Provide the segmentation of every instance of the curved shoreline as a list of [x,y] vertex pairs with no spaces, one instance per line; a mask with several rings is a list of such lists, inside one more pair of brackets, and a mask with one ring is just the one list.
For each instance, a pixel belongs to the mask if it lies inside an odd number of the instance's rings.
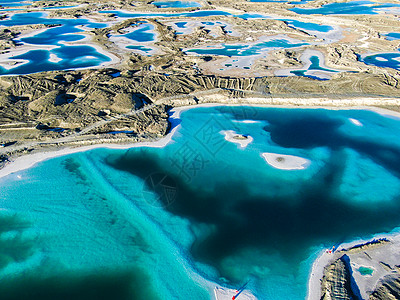
[[[347,109],[360,110],[358,109],[373,111],[385,117],[391,117],[400,118],[400,113],[380,108],[364,106],[345,106],[341,107],[335,106],[299,106],[291,105],[249,104],[244,103],[238,104],[205,103],[203,104],[175,107],[170,111],[169,120],[171,124],[171,129],[166,136],[157,141],[132,143],[130,144],[99,144],[87,146],[75,147],[77,148],[66,147],[60,150],[52,151],[43,151],[36,153],[22,155],[13,160],[0,170],[0,178],[1,178],[32,167],[39,163],[49,159],[75,153],[87,151],[100,148],[119,149],[126,149],[140,147],[152,147],[163,148],[171,142],[173,136],[180,126],[178,121],[182,112],[193,108],[204,107],[229,106],[250,106],[283,108],[324,109],[338,110]],[[307,300],[315,300],[320,299],[321,291],[321,280],[324,273],[324,268],[332,261],[332,257],[324,250],[319,252],[318,259],[315,259],[310,270],[308,279],[307,296]],[[365,243],[371,240],[358,240],[349,242],[340,246],[338,251],[361,243]],[[392,232],[388,234],[378,234],[373,237],[400,237],[399,232]],[[211,293],[211,286],[210,282],[207,286]]]

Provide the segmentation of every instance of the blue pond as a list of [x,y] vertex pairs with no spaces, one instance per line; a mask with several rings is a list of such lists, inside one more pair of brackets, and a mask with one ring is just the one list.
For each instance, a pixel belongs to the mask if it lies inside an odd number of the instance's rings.
[[[232,14],[228,12],[219,10],[198,10],[190,12],[174,13],[131,13],[114,10],[108,10],[106,11],[100,11],[100,13],[111,13],[118,17],[123,18],[140,18],[163,17],[167,18],[172,17],[198,17],[219,16],[232,16]],[[244,19],[250,19],[254,18],[255,19],[259,18],[264,19],[269,17],[264,15],[251,13],[243,13],[245,14],[233,15],[233,16]]]
[[201,7],[201,4],[197,2],[191,1],[156,1],[151,3],[156,6],[158,8],[186,8],[197,7]]
[[292,27],[305,30],[308,31],[315,31],[322,32],[326,33],[332,30],[334,28],[328,25],[323,25],[315,23],[307,22],[303,22],[295,20],[287,19],[283,19],[280,21],[283,21],[289,25],[289,27]]
[[371,55],[360,58],[360,60],[369,65],[372,65],[380,67],[386,67],[395,69],[400,70],[400,53],[381,53],[379,54]]
[[155,35],[154,29],[154,25],[144,22],[141,23],[133,25],[134,29],[130,32],[125,34],[119,35],[117,36],[127,38],[133,41],[140,42],[150,42],[155,41],[156,33]]
[[[71,19],[63,19],[47,18],[48,14],[40,12],[30,12],[28,13],[23,13],[15,14],[10,17],[0,21],[0,25],[5,26],[25,25],[40,24],[50,24],[48,25],[55,24],[64,25],[70,28],[77,26],[82,25],[86,26],[90,28],[103,28],[108,25],[101,23],[95,23],[83,18]],[[72,32],[76,32],[78,30],[74,28]]]
[[100,13],[110,13],[114,14],[118,17],[123,18],[156,17],[167,17],[165,18],[172,17],[198,17],[215,16],[232,15],[229,13],[224,11],[214,10],[200,10],[192,12],[172,13],[133,13],[125,12],[114,10],[110,10],[108,11],[100,11]]
[[396,40],[400,39],[400,33],[398,33],[392,32],[394,33],[389,33],[385,35],[387,40]]
[[320,66],[320,61],[318,57],[319,56],[312,56],[308,59],[310,60],[310,64],[308,68],[304,70],[294,70],[289,73],[291,73],[298,76],[309,77],[309,78],[320,79],[318,76],[306,74],[309,71],[322,71],[330,73],[336,73],[337,71],[325,68]]
[[72,25],[62,25],[52,28],[48,29],[40,33],[33,36],[19,39],[18,41],[21,41],[25,43],[37,45],[59,45],[63,42],[71,42],[81,40],[85,38],[85,35],[73,34],[74,33],[83,32],[83,30],[79,29]]
[[125,47],[128,49],[134,50],[138,50],[141,51],[145,53],[148,55],[148,56],[152,54],[150,54],[153,50],[152,48],[141,45],[130,45]]
[[0,0],[0,6],[7,7],[24,6],[28,6],[32,4],[31,2],[36,1],[41,1],[39,0],[34,0],[28,1],[30,0],[25,1],[21,0]]
[[263,53],[269,50],[279,48],[287,48],[300,47],[308,44],[306,43],[291,43],[290,41],[283,39],[277,39],[275,40],[267,41],[255,44],[248,45],[248,44],[231,45],[227,44],[222,44],[221,47],[212,47],[212,46],[204,48],[186,50],[186,52],[198,54],[203,55],[214,55],[237,56],[243,56],[258,55]]
[[369,1],[350,1],[352,2],[331,3],[325,4],[319,8],[300,8],[296,7],[291,9],[290,10],[299,14],[316,14],[329,15],[333,14],[342,15],[349,14],[353,15],[368,14],[366,15],[378,14],[379,9],[391,8],[396,7],[400,7],[400,4],[385,3],[385,4],[377,3]]
[[[0,266],[2,299],[24,299],[26,289],[36,291],[29,299],[60,299],[59,295],[79,295],[79,299],[211,299],[205,279],[217,282],[225,286],[238,287],[249,280],[248,288],[261,300],[305,300],[309,272],[313,261],[321,249],[359,238],[369,238],[377,233],[390,232],[400,224],[400,170],[398,162],[400,158],[400,119],[386,118],[370,111],[341,111],[244,107],[192,108],[181,115],[180,127],[173,137],[173,142],[162,148],[133,148],[126,150],[99,149],[57,158],[40,163],[35,167],[0,179],[1,222],[0,233]],[[300,156],[310,161],[306,169],[286,170],[269,165],[260,154],[265,153]],[[222,130],[233,130],[239,134],[250,135],[255,139],[245,149],[225,140]]]
[[[98,66],[112,60],[108,57],[100,53],[94,48],[90,46],[62,46],[51,50],[32,50],[20,55],[11,57],[14,59],[20,59],[27,60],[28,62],[14,67],[8,70],[0,67],[0,75],[26,74],[45,71],[61,70],[83,68]],[[59,61],[53,63],[50,59],[51,54],[55,56]]]
[[281,3],[297,4],[301,4],[309,2],[310,1],[314,1],[312,0],[302,0],[298,1],[284,0],[248,0],[251,2],[264,2]]
[[228,29],[232,28],[231,27],[230,24],[224,22],[218,21],[193,21],[187,22],[181,21],[183,22],[175,22],[174,25],[175,25],[177,30],[174,32],[178,35],[185,34],[189,34],[194,31],[193,30],[194,27],[199,27],[199,26],[205,29],[212,30],[214,26],[222,27],[226,33],[231,34],[233,33],[233,31]]
[[[33,36],[17,39],[14,40],[19,43],[41,46],[56,46],[56,48],[49,50],[32,50],[24,54],[11,57],[14,59],[22,59],[29,60],[27,64],[17,65],[9,70],[6,70],[0,67],[0,75],[11,74],[25,74],[42,71],[59,70],[98,66],[112,59],[98,52],[95,48],[88,46],[66,46],[63,42],[74,42],[84,39],[86,35],[78,34],[85,31],[77,26],[84,26],[90,28],[103,28],[107,26],[106,24],[92,22],[86,19],[57,19],[47,18],[47,14],[39,12],[26,13],[16,14],[9,18],[0,21],[0,25],[6,26],[36,24],[45,24],[60,25],[45,30]],[[53,62],[49,61],[50,53],[58,57],[59,62]]]

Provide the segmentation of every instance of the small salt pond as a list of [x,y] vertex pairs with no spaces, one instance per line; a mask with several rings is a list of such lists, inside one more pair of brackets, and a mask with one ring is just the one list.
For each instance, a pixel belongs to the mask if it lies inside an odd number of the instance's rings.
[[338,41],[342,38],[342,29],[338,26],[332,26],[326,25],[310,22],[304,22],[296,20],[290,19],[282,19],[288,26],[302,31],[314,36],[318,39],[323,40],[320,42],[328,43],[332,43]]
[[252,56],[264,54],[269,51],[274,49],[285,48],[294,48],[303,46],[308,44],[307,43],[293,40],[287,38],[281,37],[268,37],[268,40],[250,44],[224,44],[213,46],[207,46],[203,48],[193,49],[186,49],[185,52],[190,53],[202,55],[222,55],[230,57],[239,56]]
[[108,10],[106,11],[100,11],[100,13],[114,14],[117,18],[143,18],[162,17],[166,18],[173,17],[197,17],[218,16],[228,16],[232,14],[224,11],[218,10],[199,10],[191,12],[173,13],[147,13],[133,12],[113,10]]
[[112,60],[111,55],[107,55],[98,49],[88,45],[73,45],[65,43],[82,42],[86,37],[84,32],[93,28],[103,28],[108,25],[104,23],[93,22],[85,18],[69,19],[58,19],[48,18],[47,14],[40,12],[31,12],[29,13],[19,13],[15,14],[10,17],[0,21],[0,26],[46,24],[56,26],[46,29],[40,30],[24,36],[19,37],[13,40],[20,45],[10,53],[1,54],[0,75],[26,74],[43,71],[59,70],[80,68],[100,66]]
[[[42,1],[40,0],[0,0],[0,6],[5,7],[9,7],[28,6],[30,10],[33,3],[33,2]],[[39,9],[61,9],[74,7],[76,6],[58,6],[56,5],[60,3],[57,1],[51,0],[53,1],[45,1],[48,2],[54,2],[54,4],[52,3],[47,7],[42,7]],[[52,5],[57,4],[54,6]]]
[[318,8],[302,8],[298,7],[292,8],[290,10],[299,14],[307,14],[338,15],[347,15],[345,14],[354,15],[360,15],[364,14],[369,15],[377,14],[384,9],[400,7],[400,4],[394,3],[383,3],[368,1],[352,1],[348,2],[332,3],[325,4]]
[[152,45],[157,39],[157,35],[155,31],[154,25],[143,21],[134,24],[127,28],[120,30],[120,33],[114,33],[109,36],[109,40],[113,42],[118,46],[124,49],[134,50],[134,52],[144,55],[151,55],[157,52],[157,49]]
[[281,69],[276,71],[274,75],[281,76],[300,76],[307,77],[315,79],[322,80],[331,78],[331,76],[339,71],[327,68],[324,63],[324,57],[322,53],[315,50],[311,50],[307,49],[301,56],[300,58],[304,65],[302,68],[296,69],[291,68],[289,69]]
[[145,18],[160,17],[164,18],[183,17],[193,17],[200,18],[198,17],[219,16],[232,16],[243,19],[267,19],[271,17],[261,14],[253,13],[233,14],[226,11],[218,10],[197,10],[188,12],[174,13],[150,13],[134,12],[115,10],[107,10],[105,11],[98,11],[101,13],[113,14],[119,18]]
[[157,1],[150,3],[154,5],[158,8],[184,8],[201,7],[201,4],[197,2],[193,1]]
[[149,46],[137,45],[130,45],[126,46],[126,49],[133,50],[133,52],[138,53],[142,55],[150,56],[158,51],[157,50],[157,49],[153,47]]
[[380,67],[392,68],[395,69],[400,70],[400,53],[377,53],[379,54],[363,55],[359,57],[360,61],[361,61],[369,65],[372,65]]
[[298,1],[286,0],[247,0],[250,2],[263,2],[278,3],[282,3],[297,4],[301,4],[306,3],[314,0],[302,0]]
[[385,34],[387,40],[393,41],[394,40],[399,40],[400,38],[400,33],[393,32],[391,33]]
[[220,21],[202,21],[184,20],[186,21],[172,22],[166,23],[169,25],[175,30],[177,35],[184,35],[191,34],[197,28],[205,29],[209,31],[211,36],[215,37],[221,37],[222,31],[228,35],[233,36],[240,36],[239,32],[234,31],[232,25],[226,22]]
[[98,52],[96,48],[88,45],[70,46],[62,45],[62,46],[54,48],[50,50],[30,50],[25,53],[19,55],[15,55],[1,62],[0,67],[0,75],[4,75],[27,74],[44,71],[64,70],[71,69],[86,68],[100,66],[111,61],[110,57]]
[[332,28],[334,27],[327,25],[323,25],[315,23],[309,22],[302,22],[297,20],[289,19],[282,19],[282,21],[295,28],[301,29],[309,31],[314,31],[326,33],[334,29]]
[[357,270],[360,274],[364,276],[371,275],[373,274],[374,270],[371,268],[361,266],[361,268],[360,266]]
[[125,50],[132,50],[132,52],[148,56],[152,55],[158,52],[158,48],[154,46],[154,43],[157,39],[157,34],[153,25],[144,21],[136,23],[131,26],[120,31],[120,33],[114,33],[109,36],[109,40],[115,43],[116,45]]
[[71,27],[78,26],[85,26],[89,28],[103,28],[108,26],[104,23],[94,22],[84,18],[67,19],[63,19],[49,18],[47,13],[39,12],[29,12],[27,13],[18,13],[14,14],[10,17],[0,20],[0,26],[8,26],[25,25],[44,24],[51,25],[56,24],[63,25]]
[[0,0],[0,6],[7,7],[24,6],[28,6],[33,4],[30,2],[37,1],[41,1],[39,0],[30,0],[32,1],[26,0],[28,1],[20,0]]

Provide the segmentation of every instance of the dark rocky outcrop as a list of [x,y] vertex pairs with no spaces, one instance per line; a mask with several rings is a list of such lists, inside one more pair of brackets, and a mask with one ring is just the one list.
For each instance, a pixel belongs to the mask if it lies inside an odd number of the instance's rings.
[[322,280],[321,287],[321,300],[361,300],[361,297],[359,296],[359,292],[353,281],[351,268],[349,264],[348,255],[344,255],[325,268],[324,272],[324,276]]
[[400,299],[400,276],[397,272],[397,274],[389,275],[383,278],[378,284],[376,288],[369,298],[371,300],[393,300]]

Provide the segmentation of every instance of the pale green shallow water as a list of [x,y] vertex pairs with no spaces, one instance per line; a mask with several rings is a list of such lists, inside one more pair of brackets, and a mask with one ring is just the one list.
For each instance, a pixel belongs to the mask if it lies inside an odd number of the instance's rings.
[[[36,167],[0,178],[0,276],[7,279],[0,282],[0,299],[211,299],[205,279],[236,288],[249,280],[249,287],[259,299],[305,299],[307,291],[307,281],[312,263],[321,249],[343,242],[391,231],[400,225],[399,179],[400,175],[400,157],[399,120],[385,117],[369,111],[343,111],[241,107],[192,108],[181,115],[181,126],[173,137],[173,142],[163,148],[133,148],[129,150],[100,149],[56,158],[40,163]],[[269,166],[261,156],[263,151],[303,157],[312,162],[305,170],[279,170]],[[224,139],[221,130],[231,130],[254,137],[254,141],[244,150]]]

